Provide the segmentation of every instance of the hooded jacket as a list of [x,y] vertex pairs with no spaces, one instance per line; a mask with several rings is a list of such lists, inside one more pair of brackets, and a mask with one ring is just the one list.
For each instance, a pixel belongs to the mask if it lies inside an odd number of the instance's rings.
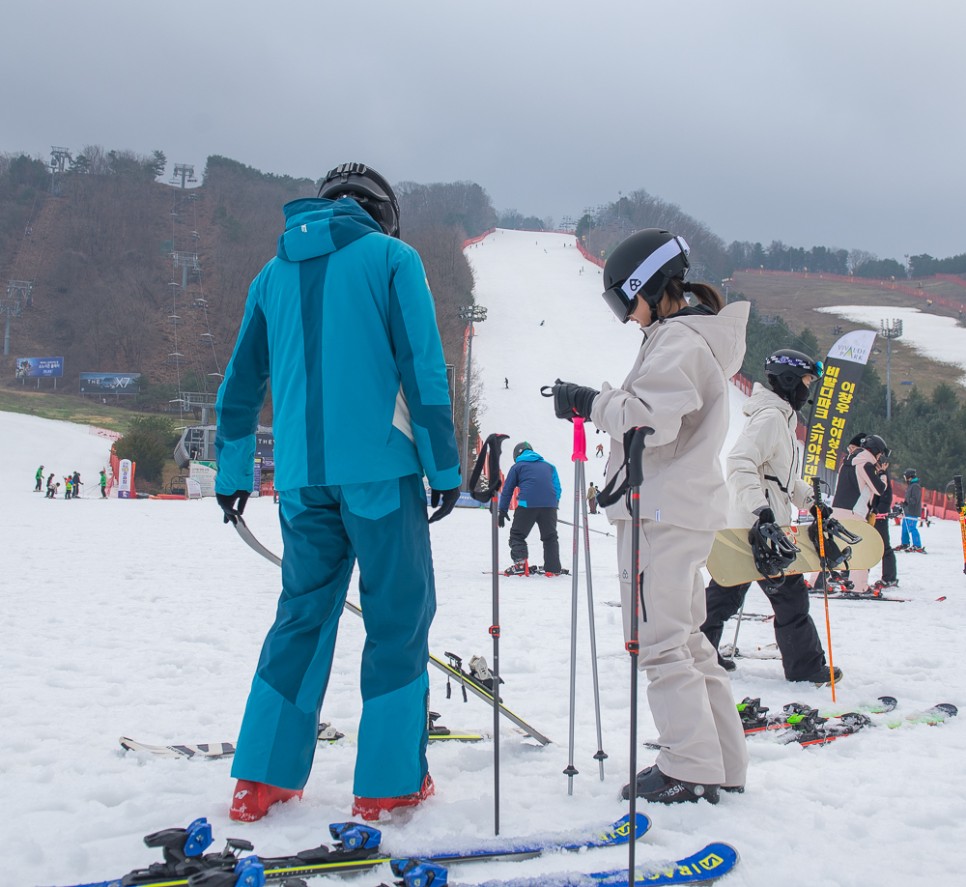
[[922,488],[917,476],[909,481],[902,504],[903,512],[906,517],[911,517],[920,518],[922,511]]
[[513,495],[514,489],[519,488],[516,507],[523,508],[550,507],[557,508],[562,490],[557,470],[554,465],[545,461],[542,456],[531,450],[525,450],[517,459],[507,474],[502,490],[499,503],[499,510],[508,511]]
[[[655,432],[647,437],[643,458],[643,481],[640,501],[642,518],[694,529],[717,530],[726,527],[727,491],[719,456],[730,423],[729,380],[740,368],[745,352],[745,334],[750,305],[744,301],[725,306],[718,314],[680,314],[651,324],[632,368],[619,389],[604,383],[590,413],[593,424],[613,437],[606,472],[608,482],[624,463],[623,434],[636,426],[650,426]],[[630,519],[625,497],[605,510],[610,521]]]
[[792,506],[802,508],[812,499],[811,488],[801,477],[801,458],[796,433],[798,422],[797,414],[789,403],[767,387],[756,382],[742,409],[746,422],[726,461],[729,495],[729,527],[750,527],[755,523],[757,509],[771,507],[779,524],[787,524],[792,516]]
[[284,206],[286,223],[276,253],[251,284],[233,354],[217,397],[217,493],[252,489],[255,430],[269,380],[272,387],[276,467],[275,486],[279,491],[309,486],[365,483],[424,473],[435,490],[459,487],[460,473],[445,366],[432,299],[421,260],[413,248],[384,234],[378,224],[353,200],[307,199],[292,201]]

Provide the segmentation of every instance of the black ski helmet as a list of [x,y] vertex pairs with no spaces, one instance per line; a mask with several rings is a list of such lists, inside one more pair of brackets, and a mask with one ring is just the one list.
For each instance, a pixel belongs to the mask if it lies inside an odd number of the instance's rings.
[[913,468],[905,469],[903,476],[906,481],[912,481],[918,479],[918,474],[917,470]]
[[513,450],[513,457],[515,462],[525,451],[533,451],[530,443],[526,441],[522,441],[515,446]]
[[690,266],[688,256],[690,249],[684,238],[658,228],[647,228],[630,235],[617,246],[605,262],[603,273],[605,288],[603,295],[604,300],[622,323],[627,323],[638,295],[650,306],[653,319],[657,319],[657,307],[670,280],[676,278],[683,280]]
[[877,435],[873,434],[865,437],[862,442],[862,447],[877,456],[889,457],[890,450],[883,439]]
[[759,519],[750,530],[748,538],[751,547],[756,569],[766,578],[784,576],[784,572],[794,561],[800,549],[792,543],[776,523],[762,523]]
[[767,381],[773,391],[788,402],[797,411],[803,407],[808,397],[808,390],[803,381],[804,376],[809,375],[819,378],[824,374],[823,365],[802,352],[792,349],[779,349],[766,358],[764,365]]
[[336,200],[342,197],[349,197],[357,201],[377,222],[386,234],[393,237],[399,237],[399,206],[395,195],[386,179],[374,170],[361,163],[344,163],[326,173],[319,188],[318,197]]

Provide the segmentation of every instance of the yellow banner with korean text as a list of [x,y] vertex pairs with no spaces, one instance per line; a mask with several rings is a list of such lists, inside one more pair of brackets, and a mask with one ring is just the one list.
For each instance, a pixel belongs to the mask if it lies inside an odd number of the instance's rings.
[[803,477],[810,482],[816,476],[828,481],[834,478],[844,445],[846,425],[857,387],[869,358],[876,334],[873,330],[858,330],[844,334],[833,346],[826,359],[823,376],[819,381],[808,425],[803,463]]

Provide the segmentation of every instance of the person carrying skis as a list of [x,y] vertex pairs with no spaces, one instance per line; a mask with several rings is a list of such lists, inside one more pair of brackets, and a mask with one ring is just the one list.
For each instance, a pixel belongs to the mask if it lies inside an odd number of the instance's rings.
[[[436,606],[429,524],[450,514],[459,497],[460,463],[452,420],[445,361],[423,264],[417,252],[399,239],[399,205],[387,180],[365,165],[348,162],[325,174],[317,198],[301,198],[284,205],[285,225],[274,256],[252,282],[233,354],[217,396],[217,498],[227,522],[237,523],[252,490],[256,427],[269,382],[272,388],[276,450],[275,482],[283,543],[282,590],[274,623],[265,638],[241,725],[232,772],[237,781],[229,817],[238,821],[258,821],[272,805],[301,795],[313,764],[319,719],[334,656],[337,628],[356,561],[366,634],[361,666],[362,710],[355,763],[353,815],[372,821],[388,810],[417,805],[435,792],[425,755],[428,738],[428,635]],[[423,475],[429,480],[433,513],[429,517]]]
[[[890,451],[882,437],[870,433],[863,438],[859,447],[844,460],[839,472],[831,510],[832,516],[839,520],[856,519],[866,522],[871,512],[873,499],[885,492],[886,485],[881,476],[882,462],[887,461]],[[868,570],[850,570],[848,580],[856,592],[863,593],[871,591],[868,587]]]
[[[807,400],[812,385],[823,375],[823,367],[808,355],[792,349],[778,349],[764,363],[767,386],[756,382],[742,409],[746,421],[726,460],[729,496],[729,527],[749,527],[756,544],[764,544],[790,522],[792,515],[812,502],[812,488],[800,477],[802,465],[797,437],[798,413]],[[815,624],[809,614],[809,589],[802,574],[761,578],[758,582],[775,612],[774,629],[786,681],[823,684],[831,679],[825,655]],[[722,587],[712,578],[706,589],[707,617],[700,628],[717,649],[726,621],[740,611],[751,582]],[[735,662],[719,656],[719,661],[729,672],[735,668]],[[839,682],[843,672],[836,666],[834,679]]]
[[922,506],[922,490],[916,469],[910,468],[905,471],[903,477],[907,484],[906,492],[902,503],[903,515],[901,530],[901,543],[896,550],[907,551],[925,554],[918,528],[918,523],[921,516]]
[[523,441],[515,446],[513,452],[514,462],[505,479],[499,501],[499,525],[502,529],[509,517],[508,513],[515,491],[519,491],[517,495],[517,503],[509,534],[509,544],[513,565],[504,571],[505,575],[529,574],[527,537],[535,524],[538,526],[543,547],[543,573],[552,577],[561,573],[557,527],[557,510],[562,489],[556,468],[533,450],[529,442]]
[[42,489],[44,466],[40,465],[35,474],[35,485],[34,492],[41,492]]
[[[647,695],[661,746],[654,765],[640,772],[622,792],[665,804],[703,799],[716,804],[720,790],[743,791],[748,759],[746,742],[727,673],[718,665],[714,648],[699,629],[705,618],[703,569],[718,529],[726,528],[725,483],[718,456],[729,426],[729,380],[743,362],[749,303],[737,302],[727,305],[711,285],[686,282],[689,248],[683,237],[653,228],[635,232],[615,249],[604,265],[605,301],[623,323],[633,319],[644,331],[644,341],[628,375],[619,388],[603,383],[601,391],[558,380],[553,389],[556,416],[562,418],[583,417],[611,436],[605,483],[598,496],[616,530],[625,640],[630,640],[633,608],[630,557],[634,532],[640,543],[639,667],[648,675]],[[644,425],[652,429],[642,456],[643,482],[640,489],[640,526],[634,526],[628,504],[615,488],[626,470],[625,434]]]

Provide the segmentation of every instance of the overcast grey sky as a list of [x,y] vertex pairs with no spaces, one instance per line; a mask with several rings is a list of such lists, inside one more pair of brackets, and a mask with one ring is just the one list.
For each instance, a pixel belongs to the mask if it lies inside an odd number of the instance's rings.
[[266,172],[314,178],[345,159],[366,162],[395,182],[475,181],[487,190],[497,208],[557,219],[641,189],[679,206],[725,239],[864,249],[886,259],[927,252],[938,258],[966,252],[966,4],[959,0],[729,0],[355,0],[162,0],[2,0],[0,68],[0,153],[21,151],[47,159],[51,145],[165,152],[170,163],[193,163],[199,175],[209,154],[222,154]]

